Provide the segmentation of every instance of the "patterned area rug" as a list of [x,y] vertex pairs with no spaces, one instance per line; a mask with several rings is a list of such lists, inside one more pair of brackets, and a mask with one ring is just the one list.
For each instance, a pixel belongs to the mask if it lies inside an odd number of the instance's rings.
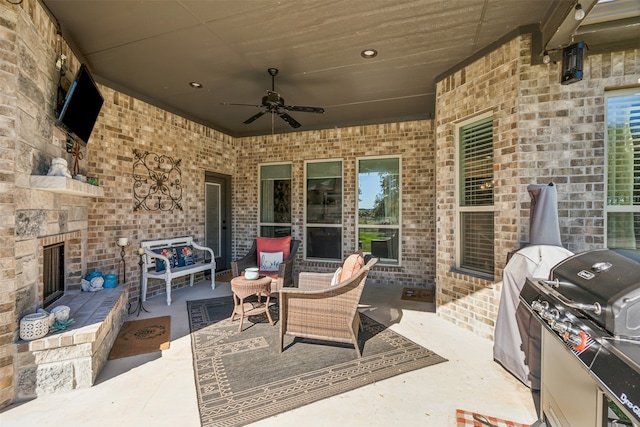
[[188,301],[196,386],[202,426],[241,426],[335,395],[403,373],[446,361],[447,360],[396,333],[366,316],[361,314],[363,329],[360,333],[362,358],[358,359],[354,348],[344,345],[285,337],[285,350],[279,354],[278,341],[279,328],[277,308],[272,307],[271,316],[276,323],[272,327],[264,314],[246,319],[242,332],[238,332],[238,320],[230,322],[229,318],[233,309],[232,297]]
[[530,427],[530,424],[524,424],[488,416],[473,412],[457,409],[456,412],[456,418],[457,422],[456,427]]

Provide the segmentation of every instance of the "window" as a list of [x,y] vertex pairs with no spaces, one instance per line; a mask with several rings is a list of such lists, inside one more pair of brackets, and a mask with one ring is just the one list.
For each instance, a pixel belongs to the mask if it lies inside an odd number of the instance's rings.
[[458,156],[457,196],[458,204],[456,234],[457,232],[456,261],[458,269],[492,277],[494,272],[494,219],[493,196],[493,118],[489,116],[460,124],[457,128]]
[[607,128],[606,137],[607,159],[607,199],[606,207],[607,247],[614,248],[636,249],[640,247],[640,88],[618,91],[606,93],[606,118]]
[[401,219],[401,166],[399,157],[386,157],[384,158],[363,158],[358,160],[357,165],[358,187],[358,246],[365,253],[369,253],[378,258],[381,264],[400,265]]
[[260,221],[260,236],[267,237],[278,237],[291,235],[291,164],[260,165],[260,187],[259,191],[260,197],[260,211],[259,215]]
[[305,258],[312,259],[342,260],[342,212],[343,198],[342,161],[337,160],[333,161],[310,161],[305,164],[306,190],[305,228],[306,243],[305,248],[306,254]]

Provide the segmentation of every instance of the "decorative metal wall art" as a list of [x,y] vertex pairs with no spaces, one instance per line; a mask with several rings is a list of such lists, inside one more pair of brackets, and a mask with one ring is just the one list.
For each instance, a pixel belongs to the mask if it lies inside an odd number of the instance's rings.
[[150,210],[171,211],[175,209],[182,210],[181,202],[182,198],[181,170],[180,168],[181,160],[176,160],[170,157],[133,149],[135,160],[133,165],[134,191],[135,204],[134,211],[141,210]]

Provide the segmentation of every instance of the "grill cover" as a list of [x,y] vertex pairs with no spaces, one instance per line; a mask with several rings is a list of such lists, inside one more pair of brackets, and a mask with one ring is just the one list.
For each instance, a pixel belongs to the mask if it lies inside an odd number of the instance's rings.
[[589,309],[583,312],[600,326],[615,337],[640,339],[640,262],[633,259],[639,252],[635,251],[619,253],[609,249],[601,249],[584,252],[570,257],[554,266],[550,274],[550,279],[568,283],[559,285],[558,292],[574,302],[591,305],[596,303],[600,304],[602,310],[600,315]]

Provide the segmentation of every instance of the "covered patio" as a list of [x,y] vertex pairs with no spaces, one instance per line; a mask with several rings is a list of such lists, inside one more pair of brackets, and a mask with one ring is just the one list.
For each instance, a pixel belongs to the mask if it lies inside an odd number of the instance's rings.
[[[367,283],[359,310],[402,335],[446,358],[447,362],[403,374],[251,424],[257,426],[276,426],[304,424],[310,426],[342,425],[429,426],[456,426],[456,408],[528,424],[536,421],[535,397],[532,392],[492,360],[492,342],[436,316],[434,304],[402,300],[400,288]],[[207,281],[201,281],[192,288],[186,287],[173,292],[173,303],[168,307],[162,294],[149,299],[145,304],[150,313],[130,314],[126,320],[171,315],[171,341],[169,350],[108,361],[93,387],[45,396],[8,407],[0,415],[0,424],[6,427],[28,425],[137,426],[151,423],[156,426],[191,426],[200,425],[195,386],[193,363],[186,307],[186,301],[231,295],[229,282],[217,282],[215,291]]]

